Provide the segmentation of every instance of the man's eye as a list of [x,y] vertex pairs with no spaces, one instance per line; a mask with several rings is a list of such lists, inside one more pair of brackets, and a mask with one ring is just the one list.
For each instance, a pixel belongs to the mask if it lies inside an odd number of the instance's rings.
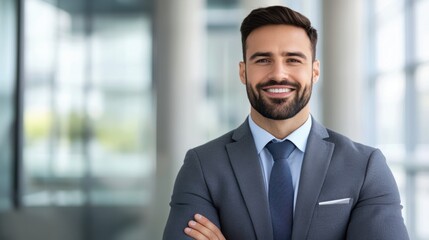
[[269,63],[269,59],[259,59],[255,61],[257,62],[255,63]]
[[294,63],[301,63],[301,61],[297,59],[291,58],[292,59],[288,59],[287,62]]

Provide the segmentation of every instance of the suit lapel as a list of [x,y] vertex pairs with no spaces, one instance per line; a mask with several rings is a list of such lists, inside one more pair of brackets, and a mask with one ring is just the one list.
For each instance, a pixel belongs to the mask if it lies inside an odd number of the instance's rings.
[[266,196],[266,192],[263,180],[262,172],[258,156],[253,138],[247,120],[234,133],[233,138],[235,141],[226,146],[230,159],[233,170],[235,174],[243,197],[246,205],[256,233],[257,239],[269,240],[273,239],[271,221],[269,210],[268,201]]
[[313,215],[314,210],[331,160],[334,148],[334,144],[323,139],[329,137],[327,130],[313,119],[312,128],[307,142],[307,146],[303,161],[295,210],[293,231],[293,235],[292,239],[306,239]]

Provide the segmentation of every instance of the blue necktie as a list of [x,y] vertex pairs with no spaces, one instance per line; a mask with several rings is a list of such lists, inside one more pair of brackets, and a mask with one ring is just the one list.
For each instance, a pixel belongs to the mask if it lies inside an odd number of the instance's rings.
[[266,147],[272,155],[274,160],[269,182],[269,202],[274,236],[274,240],[287,240],[291,239],[293,222],[293,212],[294,192],[291,173],[287,159],[295,148],[294,144],[288,140],[276,143],[272,142],[268,143]]

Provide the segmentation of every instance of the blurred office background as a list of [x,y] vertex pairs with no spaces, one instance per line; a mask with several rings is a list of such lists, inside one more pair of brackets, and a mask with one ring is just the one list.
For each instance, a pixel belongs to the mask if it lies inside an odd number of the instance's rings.
[[247,96],[238,76],[238,62],[242,59],[239,26],[243,18],[252,8],[274,4],[285,4],[307,15],[319,31],[320,37],[317,54],[322,64],[322,77],[315,87],[311,104],[313,115],[326,125],[359,141],[381,148],[398,182],[404,207],[404,215],[412,240],[429,239],[429,88],[429,0],[264,0],[0,0],[0,240],[50,239],[110,240],[159,239],[168,213],[172,185],[187,149],[204,142],[236,127],[244,120],[249,110]]

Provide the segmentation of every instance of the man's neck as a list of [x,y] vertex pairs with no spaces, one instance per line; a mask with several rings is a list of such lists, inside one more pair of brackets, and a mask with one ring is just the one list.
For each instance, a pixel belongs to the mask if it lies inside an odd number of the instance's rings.
[[275,137],[279,139],[283,139],[300,127],[305,123],[308,118],[310,113],[309,106],[306,106],[298,113],[293,117],[289,119],[283,120],[275,120],[267,118],[263,116],[258,112],[255,109],[251,108],[251,116],[253,121],[260,127],[267,131]]

